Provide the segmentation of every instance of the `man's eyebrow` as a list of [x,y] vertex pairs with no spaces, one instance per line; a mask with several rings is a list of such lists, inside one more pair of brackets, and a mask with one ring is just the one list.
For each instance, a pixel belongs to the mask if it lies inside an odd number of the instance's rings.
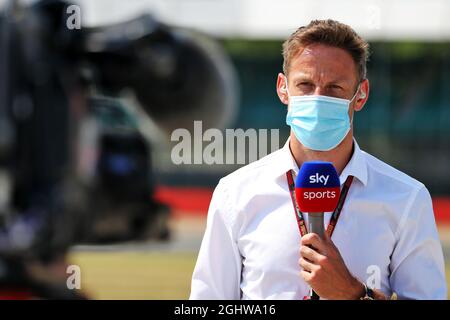
[[298,74],[293,77],[293,82],[303,81],[307,80],[305,81],[312,81],[312,77],[310,75],[306,74]]
[[[300,82],[314,82],[313,79],[313,73],[309,70],[299,70],[295,72],[292,72],[291,76],[291,80],[294,85],[296,85]],[[344,84],[344,83],[349,86],[353,86],[353,79],[350,79],[348,76],[336,75],[336,77],[332,78],[333,75],[330,76],[331,80],[327,81],[326,85],[340,84]]]
[[344,83],[342,82],[346,83],[351,84],[353,81],[350,79],[342,77],[338,78],[337,78],[330,81],[327,83],[329,84]]
[[[350,79],[344,77],[340,77],[331,80],[326,83],[327,85],[334,84],[340,84],[345,83],[349,85],[352,85],[353,81]],[[299,74],[301,75],[297,75],[293,76],[293,83],[297,83],[303,81],[312,81],[312,77],[310,75],[306,74]]]

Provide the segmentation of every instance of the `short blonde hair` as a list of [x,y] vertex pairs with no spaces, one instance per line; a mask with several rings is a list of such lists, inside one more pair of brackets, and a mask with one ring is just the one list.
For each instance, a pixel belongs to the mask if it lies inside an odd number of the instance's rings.
[[365,80],[367,73],[367,69],[366,65],[369,57],[369,44],[363,39],[349,26],[334,20],[329,19],[327,20],[313,20],[306,26],[298,28],[283,44],[283,72],[287,75],[291,60],[300,50],[311,44],[318,43],[340,48],[348,52],[352,57],[357,68],[359,81]]

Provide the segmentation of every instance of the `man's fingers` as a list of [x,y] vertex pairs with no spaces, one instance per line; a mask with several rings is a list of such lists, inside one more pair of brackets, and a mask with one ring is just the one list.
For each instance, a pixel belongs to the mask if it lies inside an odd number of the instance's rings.
[[311,272],[317,269],[317,266],[307,260],[303,258],[300,258],[299,260],[299,264],[303,269],[305,271],[310,273]]
[[310,262],[314,262],[316,259],[316,255],[318,255],[318,253],[313,249],[308,246],[302,245],[300,248],[300,256],[305,259],[309,260]]
[[318,264],[321,262],[320,261],[325,257],[313,249],[307,246],[303,245],[300,248],[300,256],[305,259],[314,264]]
[[300,273],[301,276],[305,282],[309,283],[311,281],[312,277],[311,273],[307,272],[303,270],[301,270]]
[[325,254],[326,250],[326,246],[324,240],[321,239],[317,234],[313,233],[309,233],[301,237],[301,244],[306,246],[310,246],[312,247],[318,252],[322,254]]

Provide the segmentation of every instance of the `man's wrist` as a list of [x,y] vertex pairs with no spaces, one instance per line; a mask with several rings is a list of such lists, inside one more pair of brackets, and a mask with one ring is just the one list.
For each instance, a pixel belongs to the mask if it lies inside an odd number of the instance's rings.
[[[382,292],[374,289],[372,290],[368,288],[365,284],[358,280],[359,279],[354,278],[355,282],[352,287],[353,287],[353,294],[350,299],[356,300],[360,299],[367,300],[365,299],[372,300],[389,300],[389,298],[385,296]],[[396,300],[398,296],[394,293],[391,298],[391,300]]]
[[351,289],[349,293],[349,299],[353,300],[357,300],[360,299],[366,295],[366,288],[362,282],[355,278],[353,278]]

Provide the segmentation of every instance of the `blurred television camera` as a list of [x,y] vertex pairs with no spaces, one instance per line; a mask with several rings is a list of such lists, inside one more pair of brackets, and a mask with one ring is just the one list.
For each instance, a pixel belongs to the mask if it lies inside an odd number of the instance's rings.
[[154,238],[169,239],[170,233],[167,223],[170,209],[152,198],[155,185],[152,162],[152,142],[143,132],[139,119],[143,115],[132,110],[141,109],[162,132],[169,133],[176,128],[191,128],[194,120],[202,120],[205,126],[221,128],[236,112],[236,93],[233,67],[219,45],[206,36],[194,31],[169,26],[158,21],[150,15],[143,15],[132,20],[107,26],[73,29],[67,27],[69,2],[60,0],[41,0],[30,4],[12,0],[7,2],[0,16],[0,291],[0,297],[79,298],[83,296],[67,289],[65,280],[64,257],[69,247],[78,243],[106,243]]

